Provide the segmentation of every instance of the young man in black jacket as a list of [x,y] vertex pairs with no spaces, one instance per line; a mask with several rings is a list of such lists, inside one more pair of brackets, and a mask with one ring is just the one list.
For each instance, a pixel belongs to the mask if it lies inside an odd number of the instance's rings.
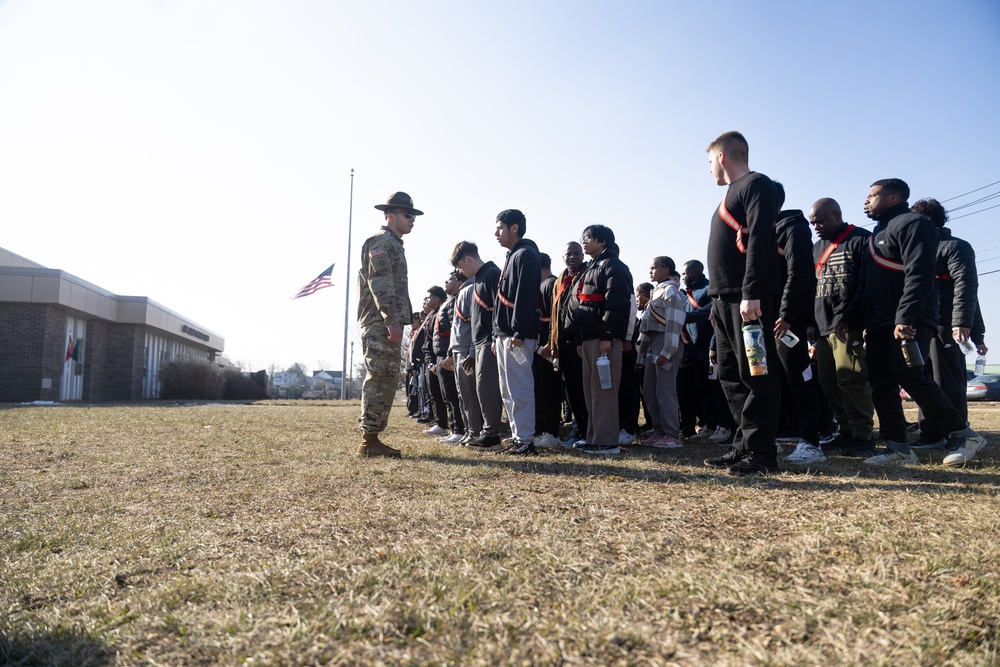
[[446,298],[439,309],[433,328],[433,343],[435,355],[437,359],[437,376],[450,418],[451,433],[443,436],[439,440],[448,444],[457,444],[465,438],[465,423],[459,397],[453,358],[451,354],[451,345],[452,331],[455,326],[455,311],[456,297],[465,279],[464,275],[456,269],[448,277],[444,285]]
[[985,439],[969,427],[938,385],[926,375],[923,365],[905,361],[900,344],[915,340],[923,358],[927,359],[931,338],[936,334],[940,306],[934,272],[938,238],[937,232],[927,219],[908,210],[909,187],[901,179],[883,179],[872,184],[864,208],[867,216],[878,223],[870,239],[858,292],[837,331],[844,341],[849,325],[862,321],[865,327],[869,374],[874,406],[879,418],[881,434],[887,445],[885,452],[864,460],[867,465],[908,464],[920,463],[906,439],[906,424],[899,393],[901,385],[926,414],[941,424],[948,434],[949,447],[971,459],[985,443]]
[[733,448],[723,456],[705,460],[706,466],[727,468],[732,475],[766,474],[778,471],[776,444],[781,388],[778,368],[770,368],[763,374],[752,372],[748,362],[742,329],[745,324],[759,323],[763,331],[759,345],[763,347],[768,367],[777,363],[775,340],[772,334],[778,314],[778,301],[781,291],[774,223],[778,211],[776,190],[772,181],[765,175],[750,171],[748,164],[748,143],[739,132],[726,132],[708,146],[711,172],[717,184],[728,186],[724,199],[713,215],[708,250],[708,267],[711,278],[710,293],[713,297],[713,316],[716,326],[716,350],[719,378],[738,429]]
[[[910,211],[928,218],[937,230],[938,240],[935,269],[940,305],[938,328],[935,336],[930,341],[929,359],[934,379],[958,410],[963,421],[968,421],[966,390],[966,358],[959,345],[971,340],[978,303],[978,277],[974,250],[968,242],[952,236],[951,230],[944,226],[949,218],[942,204],[934,199],[921,199],[914,204]],[[921,437],[913,446],[920,448],[934,448],[946,445],[947,430],[938,421],[921,410],[919,418]],[[975,452],[968,456],[960,451],[945,457],[943,462],[947,465],[963,464],[974,456]]]
[[[790,346],[783,342],[776,346],[778,359],[783,373],[784,386],[789,392],[789,404],[794,417],[798,439],[794,451],[784,458],[786,463],[804,465],[820,463],[826,460],[820,442],[820,420],[819,401],[808,352],[807,329],[812,324],[816,294],[816,280],[812,259],[812,237],[809,224],[801,210],[794,209],[779,211],[775,225],[780,268],[784,269],[782,273],[783,291],[774,332],[775,338],[782,339],[790,330],[799,341]],[[783,186],[776,182],[779,209],[784,205],[785,195]]]
[[475,277],[473,306],[471,314],[472,335],[475,347],[475,361],[476,390],[483,418],[483,427],[481,435],[469,444],[469,448],[483,451],[497,451],[502,447],[499,435],[502,406],[499,385],[497,358],[493,350],[493,313],[501,271],[492,261],[484,262],[480,257],[476,243],[464,241],[456,244],[451,257],[451,264],[469,278]]
[[535,243],[523,237],[526,231],[526,217],[518,209],[507,209],[497,215],[495,235],[500,245],[508,250],[498,285],[497,298],[493,313],[494,345],[497,360],[500,391],[513,435],[513,441],[506,453],[517,455],[534,454],[535,414],[534,379],[532,369],[539,330],[539,312],[541,273],[539,252]]
[[[581,240],[582,249],[592,260],[578,282],[576,295],[579,301],[574,324],[579,353],[582,360],[583,390],[589,417],[585,443],[577,443],[576,448],[587,453],[600,454],[620,454],[620,429],[618,407],[623,348],[629,325],[633,287],[631,274],[627,266],[619,259],[613,231],[604,225],[590,225],[584,230]],[[602,390],[597,363],[605,355],[610,363],[611,387]]]
[[824,394],[834,413],[840,433],[826,448],[847,455],[872,455],[874,448],[873,438],[874,414],[862,326],[856,325],[850,329],[843,343],[836,334],[837,325],[857,290],[871,232],[844,221],[840,204],[830,198],[822,198],[814,203],[809,212],[809,219],[819,239],[813,246],[813,258],[817,280],[814,314],[817,330],[816,350],[818,379]]

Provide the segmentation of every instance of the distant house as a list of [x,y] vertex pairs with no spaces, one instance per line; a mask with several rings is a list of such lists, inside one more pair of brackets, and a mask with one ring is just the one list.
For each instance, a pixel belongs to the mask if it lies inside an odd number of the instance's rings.
[[297,386],[299,383],[299,377],[298,373],[288,372],[276,372],[272,374],[271,381],[272,386],[277,387],[286,387]]
[[321,370],[314,372],[310,381],[310,387],[315,390],[320,390],[325,389],[330,392],[336,391],[339,394],[343,379],[343,375],[342,371],[331,371]]

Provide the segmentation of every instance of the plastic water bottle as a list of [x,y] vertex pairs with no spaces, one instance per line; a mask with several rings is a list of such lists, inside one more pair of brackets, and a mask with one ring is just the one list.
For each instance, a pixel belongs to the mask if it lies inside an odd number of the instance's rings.
[[986,360],[985,355],[980,355],[976,357],[975,366],[975,375],[980,376],[985,374]]
[[510,354],[519,365],[523,365],[527,362],[527,358],[523,350],[522,346],[518,346],[510,345]]
[[612,383],[610,361],[606,355],[601,355],[596,362],[597,369],[602,390],[608,390],[612,389]]
[[709,367],[708,379],[712,380],[718,380],[718,366],[715,362],[710,362]]

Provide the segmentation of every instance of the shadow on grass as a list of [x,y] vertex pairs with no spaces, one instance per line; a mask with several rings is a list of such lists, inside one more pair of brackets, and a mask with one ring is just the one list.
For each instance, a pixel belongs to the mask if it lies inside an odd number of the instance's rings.
[[[1000,473],[994,472],[998,462],[991,457],[977,458],[976,465],[990,467],[990,472],[979,472],[975,467],[947,468],[935,465],[878,467],[866,466],[858,459],[831,457],[826,464],[804,467],[783,466],[780,475],[742,477],[729,475],[726,471],[705,466],[701,459],[719,455],[724,450],[718,449],[685,452],[684,456],[667,458],[642,450],[624,450],[622,455],[595,460],[586,454],[571,454],[561,449],[554,456],[543,450],[535,457],[516,457],[486,454],[469,456],[457,451],[455,456],[444,456],[431,453],[411,455],[413,459],[454,466],[487,467],[543,475],[584,477],[672,484],[701,483],[760,485],[774,488],[789,487],[807,491],[843,491],[867,489],[899,489],[899,484],[906,484],[906,490],[934,494],[943,492],[994,495],[1000,482]],[[659,463],[663,467],[637,468],[626,463],[638,460]]]
[[114,658],[114,652],[109,645],[102,641],[67,629],[58,628],[49,632],[38,634],[11,633],[0,628],[0,664],[15,666],[53,665],[71,667],[95,667],[111,664]]

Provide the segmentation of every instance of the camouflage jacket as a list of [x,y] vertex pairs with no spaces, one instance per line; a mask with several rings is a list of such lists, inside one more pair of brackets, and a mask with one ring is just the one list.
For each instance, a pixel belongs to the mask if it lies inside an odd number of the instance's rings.
[[374,328],[403,327],[409,324],[412,312],[408,292],[407,266],[402,239],[383,226],[381,232],[370,237],[363,244],[361,256],[361,266],[358,273],[358,324],[362,332]]

